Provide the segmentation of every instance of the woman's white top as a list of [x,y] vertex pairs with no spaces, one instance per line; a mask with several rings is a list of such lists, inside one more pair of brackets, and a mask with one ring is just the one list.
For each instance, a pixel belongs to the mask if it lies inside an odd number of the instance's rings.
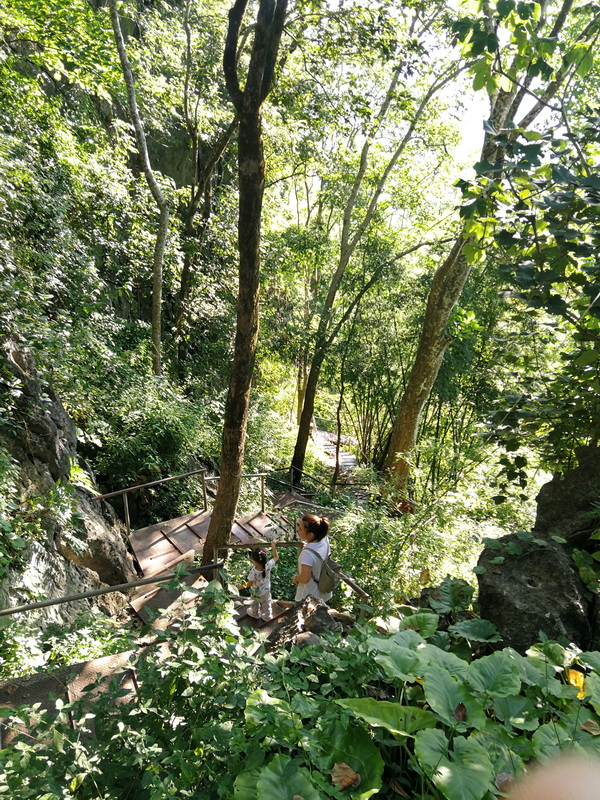
[[[322,539],[323,540],[310,542],[305,544],[298,558],[298,573],[300,573],[302,565],[309,565],[311,568],[311,576],[309,581],[305,584],[298,583],[295,598],[297,602],[302,600],[309,596],[320,598],[327,602],[331,597],[333,593],[327,593],[323,594],[319,591],[318,584],[323,563],[327,559],[330,554],[330,543],[327,536]],[[316,554],[320,554],[321,560]]]
[[271,572],[276,563],[274,559],[269,559],[265,565],[264,576],[262,570],[259,570],[254,567],[250,570],[247,579],[252,585],[252,588],[258,591],[261,596],[271,591]]

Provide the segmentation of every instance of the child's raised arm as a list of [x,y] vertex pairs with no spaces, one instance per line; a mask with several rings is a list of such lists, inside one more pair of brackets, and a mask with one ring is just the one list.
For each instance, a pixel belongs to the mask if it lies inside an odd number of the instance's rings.
[[275,562],[279,561],[278,560],[278,554],[276,546],[277,542],[277,540],[272,540],[271,543],[271,547],[272,557]]

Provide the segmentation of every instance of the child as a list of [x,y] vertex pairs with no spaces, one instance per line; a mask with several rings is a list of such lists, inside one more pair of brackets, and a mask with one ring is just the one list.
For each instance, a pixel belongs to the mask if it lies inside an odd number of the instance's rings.
[[271,544],[272,557],[267,561],[267,554],[263,549],[255,548],[250,553],[250,557],[253,563],[253,567],[248,574],[248,582],[240,588],[251,588],[252,603],[247,611],[248,616],[266,621],[272,620],[272,603],[270,579],[270,573],[278,559],[275,539]]

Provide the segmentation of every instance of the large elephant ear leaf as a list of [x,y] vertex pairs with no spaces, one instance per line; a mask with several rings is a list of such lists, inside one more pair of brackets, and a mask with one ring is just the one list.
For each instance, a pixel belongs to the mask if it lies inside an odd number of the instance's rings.
[[493,791],[494,770],[486,750],[478,743],[460,736],[454,739],[452,751],[449,747],[448,741],[443,731],[430,729],[418,732],[415,742],[415,753],[420,764],[447,800],[480,800]]
[[360,778],[360,783],[356,789],[350,792],[348,796],[355,800],[366,800],[381,789],[384,763],[379,751],[373,742],[370,735],[363,729],[351,726],[345,730],[341,724],[337,724],[332,727],[330,735],[330,743],[331,749],[328,754],[327,767],[330,771],[337,764],[342,763],[348,765]]
[[401,621],[399,627],[399,631],[410,630],[417,632],[422,637],[426,639],[433,635],[436,631],[439,623],[439,615],[426,611],[420,611],[409,616],[405,616]]
[[468,609],[471,604],[472,599],[475,589],[464,580],[453,578],[447,575],[439,586],[432,591],[429,596],[429,604],[438,613],[445,614]]
[[416,676],[420,676],[424,670],[424,666],[418,653],[408,648],[399,645],[395,645],[384,653],[379,653],[375,655],[375,660],[383,669],[388,678],[414,682]]
[[236,778],[234,784],[234,800],[256,800],[257,794],[257,783],[261,773],[259,767],[251,770],[247,770],[239,774]]
[[[320,794],[311,782],[309,770],[299,768],[298,762],[283,754],[278,754],[262,770],[256,784],[255,800],[292,800],[298,795],[306,800],[320,800]],[[237,795],[234,800],[239,800]]]
[[472,687],[496,698],[505,698],[519,695],[521,688],[521,681],[518,669],[511,659],[500,650],[488,656],[483,657],[471,663],[469,667],[468,680]]
[[472,641],[485,642],[491,643],[500,641],[501,637],[495,625],[488,620],[475,618],[462,621],[450,626],[448,629],[452,634]]
[[358,698],[335,701],[341,706],[352,710],[354,714],[373,727],[383,727],[395,735],[406,736],[412,736],[416,731],[426,728],[435,727],[437,720],[434,714],[426,710],[410,706],[403,706],[398,703],[383,701],[378,701],[372,698]]
[[432,664],[425,673],[423,686],[426,700],[431,708],[444,723],[461,731],[471,728],[480,729],[485,725],[486,718],[483,706],[468,693],[462,682],[455,680],[447,670]]

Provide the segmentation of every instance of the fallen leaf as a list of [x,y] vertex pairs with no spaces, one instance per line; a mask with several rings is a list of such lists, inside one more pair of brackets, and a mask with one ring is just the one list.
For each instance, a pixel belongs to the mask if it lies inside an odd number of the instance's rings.
[[356,788],[360,783],[360,775],[353,770],[350,766],[342,762],[340,763],[335,763],[331,772],[331,779],[333,784],[337,786],[341,790],[347,788]]
[[499,792],[505,793],[509,791],[512,787],[514,782],[514,774],[510,772],[503,772],[496,775],[494,783]]
[[466,720],[467,714],[467,710],[465,705],[461,701],[454,710],[453,715],[457,722],[462,722]]
[[394,779],[392,779],[389,784],[390,789],[396,794],[400,795],[402,797],[410,799],[410,796],[405,792],[403,788],[399,783],[399,782]]
[[424,568],[420,574],[419,581],[421,585],[426,585],[430,580],[430,571],[428,568]]
[[7,694],[11,695],[19,688],[17,684],[8,684],[7,686],[3,687],[3,689]]
[[580,726],[580,730],[584,731],[594,736],[600,735],[600,725],[594,720],[590,719]]

